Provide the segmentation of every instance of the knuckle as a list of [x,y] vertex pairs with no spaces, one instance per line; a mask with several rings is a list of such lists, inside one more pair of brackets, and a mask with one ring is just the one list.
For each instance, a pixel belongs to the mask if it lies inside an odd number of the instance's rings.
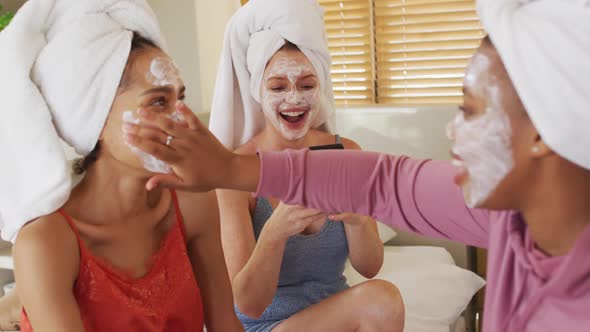
[[154,139],[155,137],[154,132],[148,129],[144,129],[143,132],[143,136],[149,139]]
[[144,128],[138,128],[136,132],[135,131],[135,135],[141,139],[144,139],[142,138],[146,137],[146,132]]

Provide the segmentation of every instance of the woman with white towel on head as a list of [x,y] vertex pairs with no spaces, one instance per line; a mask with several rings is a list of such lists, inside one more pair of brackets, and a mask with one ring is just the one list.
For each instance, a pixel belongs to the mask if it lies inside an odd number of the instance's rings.
[[[0,165],[3,186],[0,190],[0,217],[3,238],[15,241],[14,258],[17,292],[23,306],[21,325],[22,331],[202,331],[205,323],[209,331],[243,331],[234,311],[231,290],[221,246],[218,210],[214,193],[204,194],[177,193],[172,190],[145,191],[144,183],[151,175],[171,171],[165,163],[126,144],[123,139],[128,124],[137,122],[141,112],[156,112],[181,123],[186,110],[184,103],[185,88],[178,70],[168,55],[155,16],[144,0],[29,0],[0,35],[0,52],[0,97],[5,105],[0,126],[0,155],[12,158]],[[83,179],[73,188],[60,138],[86,157],[77,166],[77,172],[85,172]],[[182,149],[170,136],[163,143],[170,147]]]
[[[329,221],[322,211],[287,205],[272,197],[253,197],[248,193],[224,190],[218,192],[223,245],[233,290],[236,312],[246,331],[402,331],[404,317],[403,304],[398,290],[391,283],[384,281],[369,281],[349,289],[343,272],[348,257],[355,269],[369,279],[379,273],[383,260],[383,248],[374,219],[349,213],[338,221]],[[233,16],[227,27],[211,115],[211,129],[226,146],[240,154],[253,155],[259,150],[278,151],[324,145],[342,144],[345,149],[360,149],[356,143],[333,134],[333,96],[330,78],[330,58],[325,37],[322,11],[316,0],[252,0]],[[356,307],[361,304],[365,306],[361,311]]]
[[258,195],[277,197],[290,204],[300,204],[325,211],[350,211],[371,215],[392,226],[429,236],[454,240],[488,249],[487,287],[483,318],[484,332],[585,332],[590,331],[590,168],[590,83],[590,1],[536,0],[478,0],[478,12],[489,37],[484,39],[467,68],[464,83],[464,100],[461,111],[448,127],[453,146],[453,161],[419,160],[406,157],[355,151],[314,151],[260,152],[258,156],[239,156],[228,151],[194,118],[188,119],[189,129],[178,126],[159,116],[144,117],[145,125],[155,126],[189,146],[192,153],[182,155],[165,149],[157,142],[142,134],[129,136],[129,141],[147,151],[153,151],[173,164],[174,174],[153,177],[146,185],[151,189],[163,184],[194,190],[207,190],[213,187],[257,191]]

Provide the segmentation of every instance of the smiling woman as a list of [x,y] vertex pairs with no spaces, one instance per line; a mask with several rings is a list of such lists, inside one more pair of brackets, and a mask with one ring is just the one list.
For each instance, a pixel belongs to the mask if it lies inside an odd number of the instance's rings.
[[306,135],[319,112],[320,102],[320,91],[317,75],[311,63],[295,45],[288,43],[271,58],[266,68],[261,86],[261,105],[267,121],[287,140],[297,140]]
[[[360,330],[399,331],[403,328],[404,309],[399,292],[393,284],[383,281],[368,281],[350,288],[342,274],[348,257],[357,271],[368,278],[375,276],[383,263],[383,246],[378,234],[375,221],[368,217],[344,213],[338,221],[328,220],[325,212],[284,204],[271,196],[254,198],[248,193],[233,191],[219,191],[222,238],[235,301],[235,311],[248,332],[323,330],[354,331]],[[230,22],[225,39],[226,47],[215,92],[216,97],[212,111],[211,128],[226,145],[241,154],[252,155],[258,151],[277,151],[338,144],[347,149],[360,149],[356,143],[331,132],[334,109],[330,77],[330,60],[325,37],[317,32],[324,31],[321,9],[316,1],[284,0],[253,0],[237,12]],[[364,310],[354,310],[359,302],[368,305]],[[259,14],[264,20],[254,20]]]

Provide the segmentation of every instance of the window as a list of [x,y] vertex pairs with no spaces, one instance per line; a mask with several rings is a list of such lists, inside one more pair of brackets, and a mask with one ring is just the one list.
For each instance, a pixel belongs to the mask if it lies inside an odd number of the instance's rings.
[[368,0],[324,0],[320,3],[325,9],[325,23],[329,47],[332,58],[332,78],[336,103],[348,105],[361,104],[370,104],[375,103],[374,45],[372,17],[372,3]]
[[476,13],[474,0],[319,0],[326,11],[325,20],[329,46],[333,59],[333,77],[336,101],[340,105],[368,104],[411,105],[459,104],[462,97],[461,89],[464,69],[484,34]]

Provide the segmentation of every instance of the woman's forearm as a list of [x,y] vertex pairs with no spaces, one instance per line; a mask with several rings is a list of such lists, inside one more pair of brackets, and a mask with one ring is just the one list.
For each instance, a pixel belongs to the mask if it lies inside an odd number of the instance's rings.
[[345,224],[346,233],[349,249],[349,258],[353,267],[358,272],[366,278],[373,278],[379,271],[383,263],[383,245],[380,239],[375,221],[368,217],[360,217],[366,220],[361,224]]
[[255,248],[248,262],[240,272],[235,277],[233,283],[233,289],[235,302],[240,311],[250,317],[255,318],[261,316],[269,305],[271,304],[277,290],[280,272],[286,241],[272,236],[263,228]]
[[261,172],[261,161],[257,155],[242,155],[234,154],[228,165],[224,165],[226,171],[219,173],[217,177],[213,180],[215,189],[227,189],[238,190],[248,192],[255,192],[257,189]]
[[455,170],[449,161],[418,160],[400,156],[358,151],[304,151],[264,152],[260,154],[260,182],[257,195],[277,198],[288,204],[299,205],[322,210],[328,213],[350,212],[373,217],[392,227],[436,238],[445,238],[481,247],[487,247],[489,222],[492,212],[485,210],[469,209],[465,204],[461,190],[453,181]]

